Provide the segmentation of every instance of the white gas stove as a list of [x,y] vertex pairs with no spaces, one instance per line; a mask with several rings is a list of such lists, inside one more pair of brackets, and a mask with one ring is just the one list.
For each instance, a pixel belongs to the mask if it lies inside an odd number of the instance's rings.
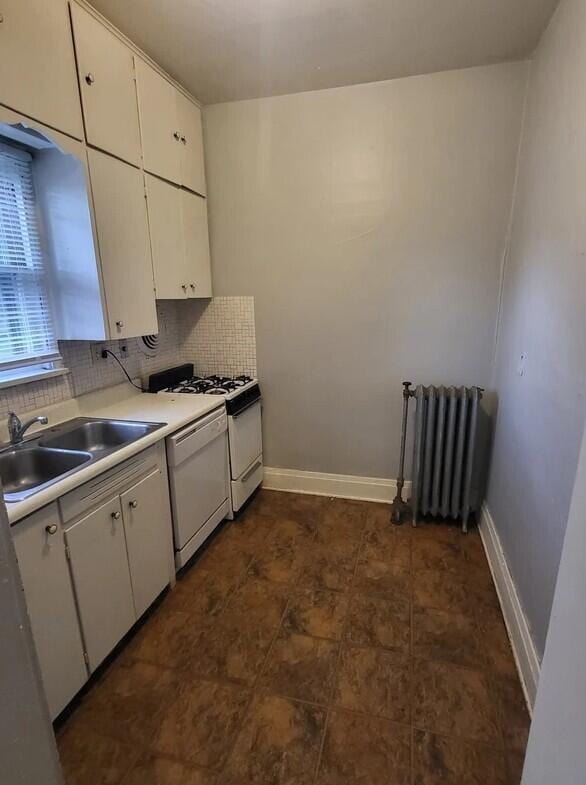
[[261,394],[258,380],[245,375],[232,377],[225,375],[195,376],[193,364],[185,364],[149,376],[149,392],[160,394],[171,394],[214,395],[224,398],[228,422],[228,431],[231,501],[230,518],[236,513],[262,481],[263,472],[261,421]]

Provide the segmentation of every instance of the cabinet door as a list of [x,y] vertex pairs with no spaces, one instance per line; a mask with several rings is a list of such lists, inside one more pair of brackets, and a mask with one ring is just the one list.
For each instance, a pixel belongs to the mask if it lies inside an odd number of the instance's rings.
[[74,3],[71,8],[77,57],[77,64],[87,142],[138,166],[141,160],[140,138],[133,55],[129,48],[87,11]]
[[172,84],[141,59],[135,58],[140,121],[143,155],[143,163],[145,170],[176,183],[180,184],[180,159],[182,151],[181,135],[177,124],[176,91]]
[[189,290],[189,296],[196,298],[212,296],[212,291],[210,257],[207,216],[207,206],[206,199],[182,190],[182,210],[185,257]]
[[202,195],[206,195],[206,187],[204,163],[204,155],[201,110],[180,92],[176,91],[178,125],[181,136],[181,181],[182,185]]
[[0,6],[1,21],[0,26],[0,103],[80,139],[84,138],[75,68],[73,44],[66,0],[3,0]]
[[135,622],[135,616],[124,529],[119,497],[118,495],[68,528],[64,534],[69,548],[72,577],[79,610],[82,630],[91,672],[100,664]]
[[151,244],[156,295],[156,299],[185,299],[188,294],[188,287],[185,261],[181,209],[181,192],[179,188],[148,174],[145,175]]
[[158,332],[153,275],[143,174],[139,170],[105,154],[89,148],[88,155],[102,275],[111,338],[120,338],[150,334]]
[[55,718],[81,688],[88,676],[84,660],[81,637],[68,565],[66,560],[64,539],[56,503],[18,522],[11,528],[23,584],[28,611],[51,717]]
[[160,470],[156,470],[123,494],[121,498],[135,608],[137,618],[143,614],[169,582],[168,541],[163,527],[170,524],[164,505],[168,495]]

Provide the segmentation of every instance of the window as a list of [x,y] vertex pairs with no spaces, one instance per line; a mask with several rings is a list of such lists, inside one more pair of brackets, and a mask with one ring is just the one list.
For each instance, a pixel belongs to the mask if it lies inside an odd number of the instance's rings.
[[60,366],[60,362],[51,309],[45,260],[42,252],[33,179],[32,158],[28,153],[0,143],[0,382],[47,374]]

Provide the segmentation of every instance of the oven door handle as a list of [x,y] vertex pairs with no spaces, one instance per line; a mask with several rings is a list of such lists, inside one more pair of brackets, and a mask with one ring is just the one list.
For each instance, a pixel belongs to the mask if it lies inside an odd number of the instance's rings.
[[234,419],[236,419],[250,408],[256,404],[261,402],[261,396],[253,400],[246,405],[241,409],[233,414],[229,415]]
[[253,465],[240,479],[244,483],[256,470],[262,466],[262,461],[258,460]]

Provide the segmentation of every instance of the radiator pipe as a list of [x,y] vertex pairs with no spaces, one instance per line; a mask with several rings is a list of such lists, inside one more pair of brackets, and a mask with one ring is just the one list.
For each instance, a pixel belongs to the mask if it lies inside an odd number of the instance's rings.
[[409,505],[402,498],[402,493],[404,485],[404,469],[406,438],[408,416],[409,398],[413,396],[414,392],[410,389],[412,383],[408,380],[403,383],[403,415],[400,454],[399,471],[397,479],[397,492],[391,506],[391,519],[392,523],[399,525],[403,523],[403,518],[410,510]]

